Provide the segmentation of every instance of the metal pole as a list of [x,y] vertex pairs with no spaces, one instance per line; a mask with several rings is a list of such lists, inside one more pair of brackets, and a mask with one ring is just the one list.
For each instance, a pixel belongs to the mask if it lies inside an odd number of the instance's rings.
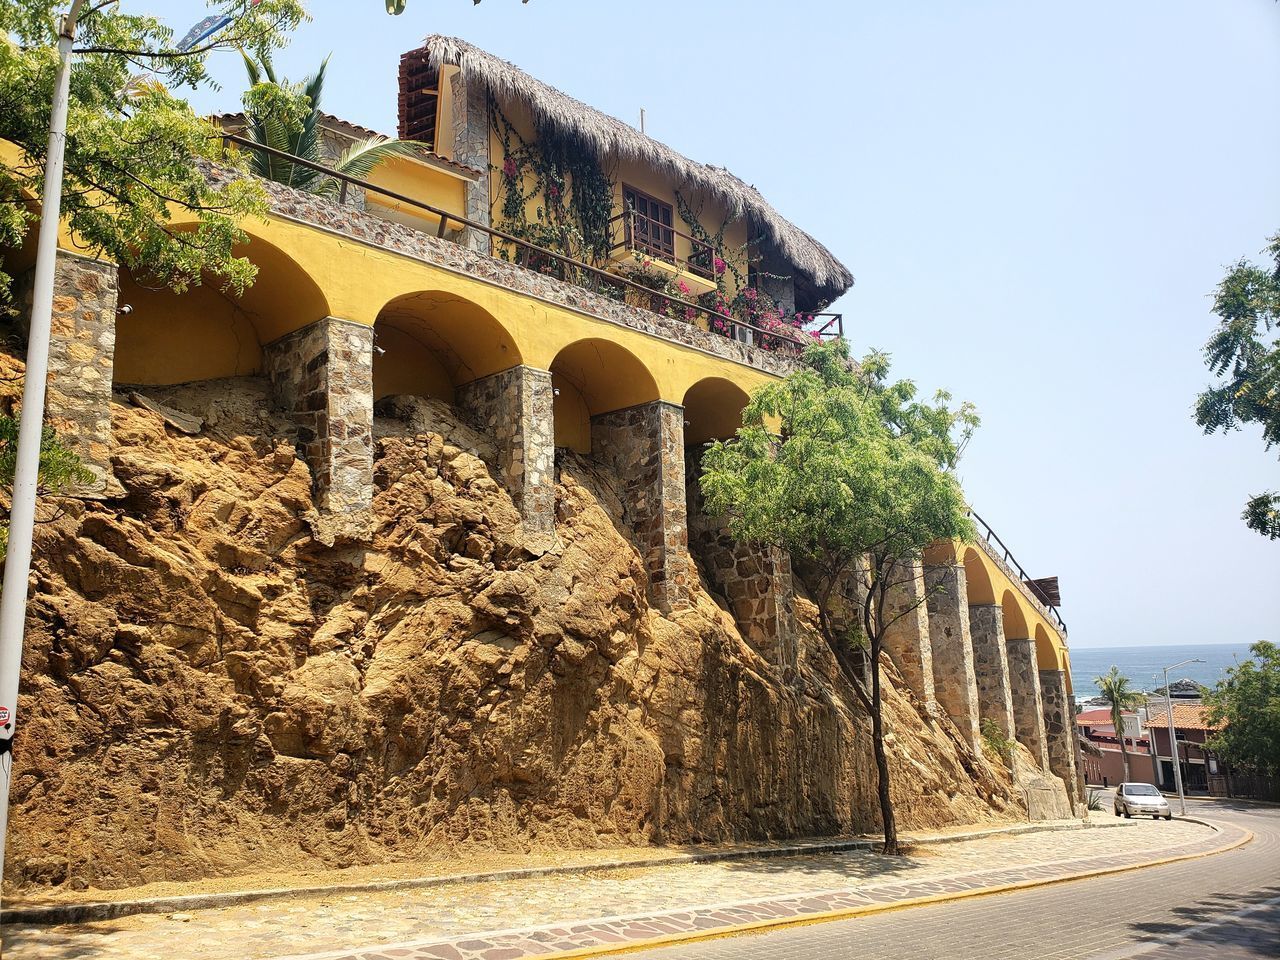
[[0,740],[6,740],[8,758],[0,758],[0,868],[2,872],[7,829],[13,741],[17,723],[17,705],[38,480],[61,203],[73,38],[83,0],[74,0],[59,33],[58,46],[60,60],[52,102],[42,204],[18,444],[10,514],[10,530],[0,602]]
[[1169,734],[1171,743],[1171,753],[1176,787],[1180,801],[1180,816],[1186,816],[1185,798],[1181,774],[1175,727],[1172,709],[1171,692],[1169,684],[1168,667],[1163,670],[1166,693],[1166,702]]

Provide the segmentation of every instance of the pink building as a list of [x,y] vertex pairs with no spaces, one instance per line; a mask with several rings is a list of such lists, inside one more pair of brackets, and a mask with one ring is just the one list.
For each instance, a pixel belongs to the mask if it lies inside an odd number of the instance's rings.
[[[1077,713],[1076,723],[1082,737],[1094,747],[1098,755],[1086,750],[1082,756],[1087,784],[1099,786],[1112,786],[1125,781],[1123,758],[1109,707]],[[1126,733],[1125,746],[1129,761],[1129,782],[1156,783],[1151,757],[1149,741],[1141,727],[1139,717],[1132,711],[1123,711],[1122,716]]]

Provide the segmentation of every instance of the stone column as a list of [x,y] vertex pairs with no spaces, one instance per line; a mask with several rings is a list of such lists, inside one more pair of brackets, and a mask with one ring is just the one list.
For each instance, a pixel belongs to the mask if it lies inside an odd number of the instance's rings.
[[935,693],[938,703],[976,750],[981,750],[977,686],[973,660],[965,572],[962,563],[925,566],[925,583],[927,592],[928,630],[932,653]]
[[[115,341],[115,324],[118,301],[118,267],[114,264],[59,250],[56,259],[45,417],[46,424],[56,430],[62,442],[79,456],[96,480],[77,492],[88,497],[117,493],[120,489],[111,471],[110,450],[112,443],[111,408]],[[29,324],[34,282],[34,269],[14,280],[14,300],[19,304],[23,325]]]
[[1006,638],[1006,650],[1016,738],[1026,747],[1044,770],[1049,770],[1046,742],[1045,721],[1039,679],[1035,641],[1030,638]]
[[933,656],[930,637],[924,571],[921,563],[917,560],[911,568],[898,571],[891,575],[897,580],[889,589],[886,600],[886,618],[890,621],[884,633],[884,647],[911,689],[925,706],[930,715],[935,715],[937,708],[933,671]]
[[1075,719],[1078,715],[1079,711],[1075,695],[1068,695],[1068,706],[1069,716],[1072,720],[1072,727],[1073,761],[1075,765],[1078,794],[1076,799],[1081,803],[1087,802],[1086,789],[1087,780],[1085,774],[1082,748],[1078,729],[1075,725]]
[[623,485],[624,510],[649,575],[651,600],[665,612],[689,606],[690,561],[688,549],[682,406],[658,400],[591,418],[592,453],[610,465]]
[[690,551],[702,562],[711,587],[724,597],[743,637],[760,655],[778,667],[785,679],[796,676],[798,650],[794,606],[794,576],[789,555],[778,547],[750,547],[735,539],[723,524],[707,515],[697,477],[698,450],[691,448],[685,452],[688,471],[686,487],[688,510]]
[[366,540],[372,535],[373,465],[372,425],[373,417],[372,359],[373,355],[373,328],[330,316],[266,345],[262,358],[278,404],[294,415],[298,430],[298,444],[313,473],[314,491],[319,514],[312,531],[321,542],[332,544],[338,538]]
[[457,405],[470,413],[481,428],[497,440],[498,469],[522,516],[526,548],[536,554],[543,554],[555,544],[555,481],[553,399],[552,374],[523,364],[456,388]]
[[1015,739],[1015,729],[1004,632],[1002,607],[994,604],[970,604],[969,612],[975,671],[978,688],[980,719],[993,721],[1006,738]]
[[1051,772],[1062,779],[1067,789],[1067,794],[1074,804],[1080,793],[1079,776],[1075,761],[1076,741],[1075,717],[1070,711],[1066,688],[1065,673],[1061,670],[1040,670],[1039,677],[1043,705],[1049,768]]
[[[487,92],[478,84],[468,84],[460,71],[452,77],[454,156],[455,161],[485,172],[477,183],[464,182],[464,213],[467,219],[490,226],[490,106]],[[463,232],[461,243],[471,249],[486,253],[490,251],[489,236],[469,228]]]

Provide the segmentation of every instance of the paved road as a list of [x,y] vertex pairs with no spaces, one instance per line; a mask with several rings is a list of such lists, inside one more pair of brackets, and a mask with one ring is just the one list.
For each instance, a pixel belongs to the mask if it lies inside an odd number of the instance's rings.
[[1239,849],[1212,857],[1106,877],[889,913],[630,954],[633,960],[870,960],[1125,960],[1132,957],[1148,960],[1253,960],[1280,957],[1280,808],[1227,801],[1189,803],[1189,814],[1237,823],[1254,832],[1254,841]]

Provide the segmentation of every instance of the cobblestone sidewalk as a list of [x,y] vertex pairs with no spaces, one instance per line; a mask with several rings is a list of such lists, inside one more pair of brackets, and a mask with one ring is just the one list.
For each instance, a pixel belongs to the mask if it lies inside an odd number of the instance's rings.
[[990,837],[919,848],[910,857],[892,858],[857,852],[578,874],[535,879],[261,903],[184,915],[131,917],[99,923],[47,928],[17,926],[6,930],[6,956],[39,960],[69,960],[74,957],[153,959],[181,956],[197,960],[263,960],[285,956],[361,960],[510,960],[586,948],[627,945],[688,932],[785,918],[800,919],[839,910],[1028,881],[1043,880],[1217,848],[1244,834],[1234,827],[1219,835],[1196,823],[1135,821],[1100,829]]

